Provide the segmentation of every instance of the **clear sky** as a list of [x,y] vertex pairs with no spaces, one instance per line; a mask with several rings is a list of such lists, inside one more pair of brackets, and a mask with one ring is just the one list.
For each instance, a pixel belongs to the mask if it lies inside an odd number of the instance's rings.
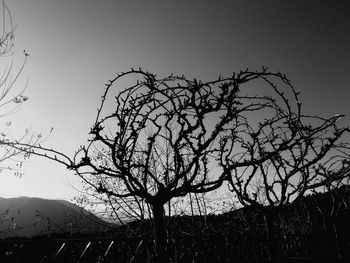
[[[30,98],[15,115],[0,120],[0,128],[5,128],[5,123],[11,119],[14,133],[19,134],[29,127],[44,135],[55,127],[46,144],[72,155],[77,148],[86,141],[98,107],[105,83],[119,72],[139,67],[162,76],[172,73],[208,80],[246,68],[257,69],[262,65],[267,66],[273,71],[280,71],[287,74],[300,92],[305,111],[327,116],[344,113],[350,116],[349,100],[350,96],[350,1],[307,0],[274,1],[248,0],[237,1],[177,0],[153,0],[148,1],[124,0],[59,0],[8,0],[7,4],[11,11],[16,28],[14,62],[19,65],[23,59],[22,49],[28,50],[30,57],[18,85],[24,85],[29,78],[26,94]],[[25,174],[20,179],[7,172],[0,173],[0,195],[7,196],[21,195],[68,199],[77,194],[71,185],[78,187],[74,174],[59,165],[46,160],[31,158],[23,167]],[[350,124],[348,117],[344,119],[345,126]]]

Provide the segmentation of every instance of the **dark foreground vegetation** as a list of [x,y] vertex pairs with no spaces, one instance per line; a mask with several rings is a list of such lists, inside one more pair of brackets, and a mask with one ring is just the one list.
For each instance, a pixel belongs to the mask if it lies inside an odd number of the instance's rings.
[[[247,208],[241,209],[220,215],[209,215],[205,217],[196,216],[194,217],[186,216],[167,218],[167,248],[166,252],[170,262],[338,262],[349,262],[350,258],[350,187],[343,187],[335,191],[308,196],[278,212],[274,226],[275,230],[272,237],[267,234],[266,219],[255,210]],[[2,240],[0,244],[0,262],[7,262],[154,262],[155,256],[152,220],[132,222],[102,235],[94,234],[82,236],[62,235],[43,236],[24,240]]]

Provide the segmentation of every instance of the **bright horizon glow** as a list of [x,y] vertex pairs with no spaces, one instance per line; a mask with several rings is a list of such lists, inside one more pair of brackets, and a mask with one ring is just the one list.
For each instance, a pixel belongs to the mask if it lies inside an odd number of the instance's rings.
[[[286,74],[293,82],[300,95],[306,112],[329,116],[341,113],[347,115],[341,122],[349,126],[350,109],[347,102],[350,97],[350,19],[348,2],[312,1],[303,2],[285,1],[222,1],[218,4],[211,1],[116,1],[106,0],[97,2],[92,0],[58,1],[34,0],[30,1],[8,0],[7,4],[16,23],[14,63],[18,66],[23,62],[23,49],[27,50],[30,56],[16,88],[23,88],[28,78],[29,83],[25,94],[29,97],[18,112],[11,116],[0,120],[0,128],[5,127],[5,122],[12,121],[11,132],[20,137],[29,126],[35,132],[47,135],[54,126],[53,132],[44,144],[71,155],[88,139],[89,130],[94,121],[105,83],[120,72],[139,67],[161,76],[166,76],[172,73],[205,80],[215,79],[220,75],[227,76],[244,68],[257,69],[263,65]],[[21,178],[14,177],[11,172],[1,172],[0,177],[0,196],[30,196],[54,199],[69,199],[79,193],[71,186],[79,187],[76,176],[58,164],[34,156],[23,164],[25,175]]]

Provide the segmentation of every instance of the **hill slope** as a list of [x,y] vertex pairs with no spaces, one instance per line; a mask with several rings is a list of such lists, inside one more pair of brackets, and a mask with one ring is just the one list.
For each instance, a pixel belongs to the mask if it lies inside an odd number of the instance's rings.
[[17,237],[29,237],[54,233],[61,234],[88,233],[103,231],[107,227],[107,223],[91,213],[67,201],[61,200],[50,200],[37,198],[23,197],[17,198],[0,198],[0,238]]

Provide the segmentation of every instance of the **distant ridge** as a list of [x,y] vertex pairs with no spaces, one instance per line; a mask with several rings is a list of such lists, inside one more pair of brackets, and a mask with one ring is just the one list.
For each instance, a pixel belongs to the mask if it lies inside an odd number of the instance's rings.
[[27,197],[5,198],[0,197],[0,239],[16,237],[24,237],[28,238],[34,236],[54,234],[63,234],[67,235],[81,233],[81,234],[103,232],[111,225],[88,211],[76,205],[64,200],[52,200],[33,197]]

